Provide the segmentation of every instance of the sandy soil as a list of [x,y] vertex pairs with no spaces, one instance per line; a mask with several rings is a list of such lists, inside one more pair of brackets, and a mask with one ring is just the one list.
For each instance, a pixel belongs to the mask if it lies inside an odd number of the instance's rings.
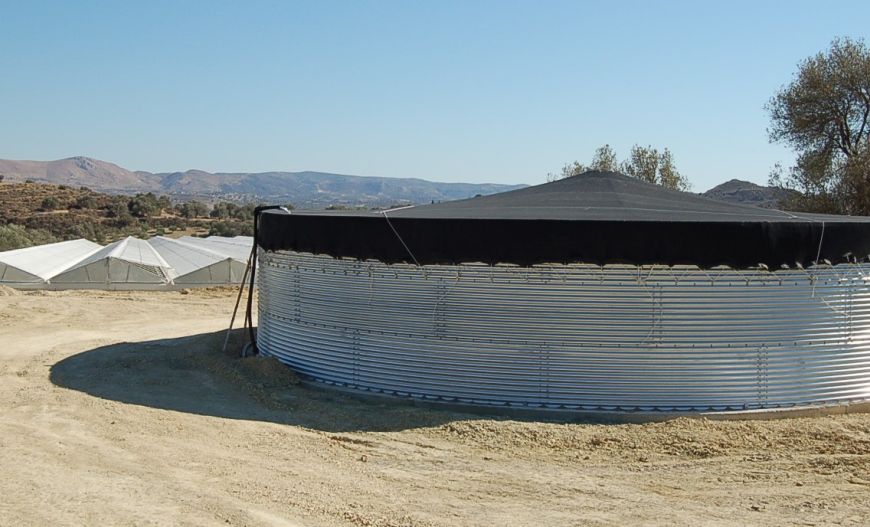
[[240,359],[219,350],[234,299],[230,290],[177,293],[77,292],[21,293],[0,290],[0,524],[7,525],[581,525],[672,524],[695,525],[870,525],[870,414],[760,422],[687,420],[641,425],[562,424],[483,418],[443,411],[357,401],[333,393],[299,386],[289,370],[259,358]]

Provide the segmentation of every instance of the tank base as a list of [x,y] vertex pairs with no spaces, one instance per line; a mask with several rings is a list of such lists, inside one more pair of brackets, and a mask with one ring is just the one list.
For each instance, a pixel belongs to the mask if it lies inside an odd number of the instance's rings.
[[432,410],[467,414],[483,417],[500,417],[557,422],[580,422],[602,424],[636,424],[667,421],[679,418],[718,420],[766,420],[796,418],[806,418],[863,413],[870,413],[870,400],[842,403],[759,409],[711,411],[584,410],[544,408],[526,408],[511,406],[479,405],[408,396],[404,397],[376,392],[368,392],[302,377],[299,382],[305,387],[326,393],[339,394],[359,401],[377,404],[393,404],[399,406],[409,406]]

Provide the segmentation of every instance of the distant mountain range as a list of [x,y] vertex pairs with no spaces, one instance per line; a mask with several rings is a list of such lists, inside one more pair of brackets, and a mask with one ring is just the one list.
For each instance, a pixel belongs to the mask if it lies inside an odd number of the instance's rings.
[[296,206],[317,208],[332,205],[361,206],[385,206],[410,203],[424,203],[469,198],[478,194],[485,195],[520,188],[526,185],[451,183],[434,182],[421,179],[357,176],[315,172],[215,173],[198,170],[169,173],[154,173],[129,170],[112,163],[86,157],[75,157],[53,161],[28,161],[0,160],[0,174],[8,181],[31,181],[78,187],[85,186],[97,191],[112,193],[151,192],[170,195],[177,199],[190,199],[246,201],[258,200],[276,203],[291,203]]
[[793,195],[795,191],[772,187],[763,186],[747,181],[732,179],[713,188],[702,194],[703,196],[720,201],[756,206],[764,208],[781,208],[781,202]]
[[[315,172],[214,173],[198,170],[168,173],[155,173],[128,170],[115,164],[86,157],[74,157],[53,161],[28,161],[0,160],[0,174],[8,181],[32,181],[77,187],[84,186],[100,192],[121,193],[151,192],[169,195],[179,200],[199,199],[213,201],[224,199],[239,202],[259,200],[274,203],[291,203],[298,207],[315,208],[333,205],[358,206],[387,206],[412,203],[417,204],[468,198],[478,194],[485,195],[521,188],[526,185],[443,183],[411,178],[368,177]],[[703,196],[722,201],[772,208],[778,207],[781,200],[789,196],[790,191],[734,179],[703,192]]]

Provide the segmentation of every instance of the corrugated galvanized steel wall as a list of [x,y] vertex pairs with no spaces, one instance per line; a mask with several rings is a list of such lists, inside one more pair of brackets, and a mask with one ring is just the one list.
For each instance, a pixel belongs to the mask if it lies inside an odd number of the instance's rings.
[[310,379],[364,391],[468,404],[578,410],[734,410],[864,401],[870,398],[870,264],[858,264],[769,271],[701,270],[694,268],[569,265],[523,267],[475,265],[415,267],[286,252],[260,252],[260,309],[258,341],[262,353],[276,357]]

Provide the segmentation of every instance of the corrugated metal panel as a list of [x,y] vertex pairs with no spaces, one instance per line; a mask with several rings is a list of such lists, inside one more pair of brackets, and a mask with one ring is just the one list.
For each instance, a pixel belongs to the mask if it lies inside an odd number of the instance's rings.
[[817,266],[807,270],[751,271],[665,267],[551,265],[528,268],[483,265],[433,266],[390,265],[288,252],[260,252],[260,309],[258,342],[263,354],[272,355],[311,379],[366,391],[471,404],[578,410],[714,410],[771,408],[870,400],[870,265]]

